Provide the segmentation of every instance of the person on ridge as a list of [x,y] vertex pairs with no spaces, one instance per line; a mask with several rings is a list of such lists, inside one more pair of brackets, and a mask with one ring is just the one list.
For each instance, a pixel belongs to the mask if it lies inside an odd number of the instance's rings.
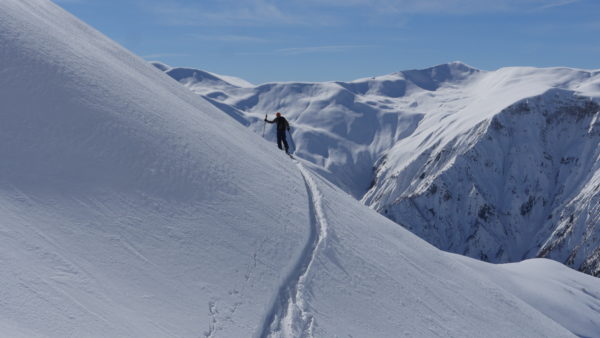
[[288,121],[282,116],[280,112],[277,112],[274,120],[270,121],[265,117],[264,121],[270,123],[277,123],[277,144],[279,149],[283,149],[282,147],[282,143],[285,148],[285,152],[288,153],[289,148],[288,143],[286,139],[286,130],[289,131],[290,129]]

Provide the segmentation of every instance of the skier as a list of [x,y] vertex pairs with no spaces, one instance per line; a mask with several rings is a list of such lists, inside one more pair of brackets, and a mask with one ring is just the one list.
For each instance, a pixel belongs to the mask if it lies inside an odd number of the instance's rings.
[[270,123],[277,123],[277,144],[279,149],[282,149],[282,142],[285,149],[286,154],[289,154],[289,148],[288,143],[286,139],[286,130],[289,131],[290,129],[288,121],[282,116],[280,112],[276,112],[276,117],[273,121],[268,120],[266,115],[264,121]]

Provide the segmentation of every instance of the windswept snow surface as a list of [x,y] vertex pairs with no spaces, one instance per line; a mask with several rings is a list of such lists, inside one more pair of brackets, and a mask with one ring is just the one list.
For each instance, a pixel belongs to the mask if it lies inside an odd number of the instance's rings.
[[284,275],[295,266],[291,263],[299,257],[309,235],[307,197],[302,176],[294,164],[274,154],[271,146],[143,61],[47,1],[0,1],[0,65],[0,101],[2,105],[0,128],[0,260],[0,336],[87,337],[196,337],[200,336],[245,337],[258,328]]
[[[490,280],[482,268],[469,266],[464,260],[441,252],[354,199],[287,156],[151,66],[46,0],[5,0],[0,3],[0,61],[2,73],[0,80],[0,157],[0,337],[329,337],[333,336],[396,337],[400,334],[416,337],[446,336],[463,337],[572,337],[567,316],[551,319],[535,305],[547,303],[557,294],[540,295],[533,301]],[[562,269],[561,278],[581,281],[587,291],[561,309],[566,313],[588,306],[598,308],[599,286],[584,280],[588,276]]]
[[[291,121],[298,156],[311,162],[313,169],[378,212],[404,226],[441,249],[492,262],[514,262],[533,257],[548,257],[590,274],[600,275],[600,108],[600,71],[556,68],[509,67],[490,72],[477,70],[458,61],[422,70],[413,70],[348,82],[308,83],[271,83],[253,87],[213,87],[211,81],[189,77],[180,81],[243,124],[261,133],[264,114],[280,111]],[[267,132],[267,138],[272,140],[273,134]]]
[[[312,201],[321,207],[316,216],[327,220],[327,232],[321,230],[316,260],[312,260],[303,285],[304,303],[306,307],[303,311],[314,315],[314,325],[300,326],[292,334],[283,336],[305,337],[313,335],[318,337],[345,336],[368,337],[505,337],[572,336],[563,330],[565,326],[577,333],[595,337],[600,320],[600,299],[597,292],[600,287],[598,279],[575,271],[555,262],[545,260],[527,261],[510,265],[494,265],[440,251],[371,210],[363,208],[359,203],[323,179],[313,176],[318,188]],[[545,321],[549,316],[564,327],[558,327]]]
[[[552,319],[562,324],[573,333],[580,337],[600,337],[600,323],[597,319],[600,315],[600,295],[596,292],[599,278],[579,275],[575,279],[571,269],[554,261],[546,259],[533,259],[517,263],[494,265],[460,256],[455,257],[479,272],[540,311]],[[563,311],[568,307],[570,311]]]

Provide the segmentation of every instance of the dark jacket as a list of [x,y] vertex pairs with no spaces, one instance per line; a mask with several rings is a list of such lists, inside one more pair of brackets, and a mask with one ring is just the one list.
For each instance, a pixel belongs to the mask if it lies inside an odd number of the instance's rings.
[[271,123],[277,123],[277,129],[278,131],[282,131],[289,130],[289,124],[287,120],[284,117],[280,116],[271,121],[267,119],[265,119],[266,122]]

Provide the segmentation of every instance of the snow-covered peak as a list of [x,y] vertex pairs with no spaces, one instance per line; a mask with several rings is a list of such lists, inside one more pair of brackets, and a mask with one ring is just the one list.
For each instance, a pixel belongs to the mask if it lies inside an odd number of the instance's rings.
[[[347,82],[303,83],[271,83],[252,88],[231,89],[200,85],[193,90],[202,94],[217,106],[244,124],[262,132],[262,119],[265,114],[281,111],[292,121],[299,139],[299,154],[324,169],[323,173],[338,185],[359,198],[366,192],[372,181],[372,166],[402,139],[407,138],[395,153],[407,155],[397,157],[397,163],[409,163],[418,152],[412,150],[413,145],[418,145],[422,149],[444,144],[518,101],[539,95],[554,88],[577,91],[584,95],[592,96],[599,89],[597,72],[564,68],[551,68],[545,69],[521,67],[505,68],[495,71],[480,71],[459,61],[420,70],[411,70]],[[445,124],[452,124],[452,128],[439,128]],[[319,136],[304,138],[306,133]]]
[[172,68],[172,67],[162,62],[158,61],[150,61],[151,66],[152,65],[161,71],[165,72]]
[[428,68],[419,70],[409,70],[400,72],[405,78],[421,88],[430,91],[434,91],[444,84],[454,84],[465,80],[476,74],[482,72],[461,62],[456,61],[447,64],[443,64]]
[[359,79],[348,82],[336,82],[341,86],[354,93],[360,95],[374,95],[393,98],[398,98],[419,91],[435,91],[440,87],[446,85],[454,85],[471,78],[483,71],[479,70],[457,61],[424,69],[402,71],[380,76]]
[[[571,337],[569,329],[581,335],[597,332],[599,315],[575,319],[549,313],[591,313],[600,307],[600,290],[583,275],[569,270],[544,284],[555,293],[540,296],[544,304],[526,298],[528,276],[519,274],[509,290],[488,277],[483,267],[472,266],[431,246],[355,200],[308,169],[304,161],[294,161],[213,106],[223,103],[196,96],[161,72],[46,0],[5,0],[0,2],[0,63],[4,66],[0,80],[0,140],[0,282],[1,286],[0,333],[9,337],[329,337],[336,336],[391,337],[400,334],[417,337],[440,336],[486,336]],[[572,289],[551,288],[553,282],[576,284]],[[555,296],[570,297],[559,304],[548,301]],[[543,267],[549,277],[559,268]]]
[[[558,245],[564,238],[560,229],[566,227],[553,215],[565,213],[564,203],[577,195],[567,197],[549,211],[548,201],[557,201],[557,192],[540,187],[541,182],[565,170],[555,163],[549,166],[546,159],[595,158],[593,104],[600,96],[600,75],[598,71],[557,67],[550,68],[508,67],[493,71],[480,71],[458,61],[421,70],[411,70],[347,82],[307,83],[276,83],[240,90],[212,92],[207,88],[208,96],[215,105],[261,134],[263,129],[262,119],[265,113],[280,111],[292,122],[294,138],[298,147],[297,154],[313,163],[315,169],[334,183],[382,213],[409,228],[443,249],[498,262],[512,261],[538,256],[552,257],[583,271],[596,274],[600,266],[600,253],[593,248],[599,244],[587,243],[590,249],[582,249],[580,239],[595,238],[594,231],[581,230],[589,235],[571,240],[572,245]],[[437,194],[428,194],[441,186],[437,181],[453,169],[461,171],[458,178],[470,183],[457,186],[448,182],[446,198],[464,187],[477,186],[464,194],[474,193],[485,182],[495,182],[486,194],[493,194],[470,206],[458,205],[447,208],[442,205],[460,204],[458,198],[443,200],[436,206],[416,206],[413,197],[423,195],[428,204],[433,204]],[[487,213],[495,212],[498,218],[494,227],[503,232],[512,227],[522,228],[526,225],[542,231],[538,238],[518,231],[511,235],[494,235],[475,241],[473,236],[476,226],[464,229],[448,242],[447,230],[439,231],[440,213],[454,220],[445,228],[453,229],[469,223],[478,224],[483,222],[479,215],[489,220]],[[579,198],[578,207],[593,206],[595,195],[589,191],[595,181],[586,172],[595,173],[594,162],[579,163],[570,173],[568,182],[578,187],[567,191],[588,192]],[[483,145],[485,138],[498,139],[503,151],[494,150],[492,156],[502,157],[503,166],[528,166],[531,172],[521,170],[501,179],[495,177],[492,164],[501,160],[490,157],[485,167],[480,167],[481,156],[472,155],[471,150],[483,146],[479,153],[491,151]],[[498,215],[498,203],[512,203],[513,210],[502,210],[519,216],[521,205],[541,208],[537,221],[532,221],[520,216],[510,217]],[[522,181],[515,189],[529,181],[540,191],[536,196],[529,193],[533,187],[526,188],[527,193],[497,193],[509,186],[504,179]],[[494,126],[518,126],[517,119],[532,129],[522,133],[516,130],[501,136],[490,134]],[[542,124],[546,116],[568,111],[559,120],[568,125],[577,122],[577,130],[552,123],[555,117]],[[516,148],[528,148],[533,144],[539,145],[527,159],[517,159]],[[564,148],[562,142],[577,135],[589,135],[559,153],[554,150]],[[538,118],[535,123],[522,121],[514,112],[519,110]],[[568,119],[581,113],[587,118],[574,121]],[[570,131],[550,139],[561,128]],[[541,200],[541,204],[531,203],[529,198]],[[479,168],[480,173],[470,173],[471,168]],[[426,212],[413,213],[420,208],[426,208]],[[473,208],[464,215],[458,211]],[[524,243],[516,245],[509,244],[516,241]]]
[[252,87],[252,84],[243,80],[233,77],[217,75],[212,73],[190,68],[171,68],[165,71],[170,76],[176,80],[185,84],[193,85],[218,86],[228,85],[235,87]]
[[223,75],[212,73],[211,74],[213,75],[220,78],[233,85],[242,88],[255,87],[255,85],[254,84],[243,79],[238,77],[227,75]]
[[237,77],[222,75],[196,69],[176,67],[171,67],[163,63],[154,61],[150,63],[155,67],[198,94],[207,94],[206,88],[210,88],[210,91],[219,90],[225,90],[229,89],[254,87],[253,84]]

